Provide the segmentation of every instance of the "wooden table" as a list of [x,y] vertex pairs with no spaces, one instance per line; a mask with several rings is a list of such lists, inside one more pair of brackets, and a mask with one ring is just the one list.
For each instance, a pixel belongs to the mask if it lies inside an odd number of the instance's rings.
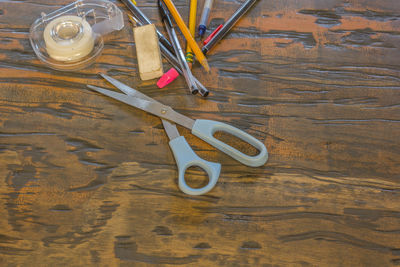
[[[150,264],[164,265],[217,266],[387,266],[400,264],[400,2],[396,0],[340,0],[259,1],[228,35],[207,57],[213,70],[207,75],[197,64],[192,72],[212,93],[206,98],[189,95],[182,77],[164,89],[158,89],[153,81],[141,81],[138,74],[132,30],[126,16],[124,29],[108,38],[103,53],[92,66],[76,73],[51,70],[37,59],[29,42],[29,27],[42,11],[48,12],[71,2],[46,0],[18,1],[3,0],[0,4],[0,266],[138,266]],[[246,167],[193,136],[186,129],[178,128],[201,157],[223,164],[217,187],[203,197],[182,194],[177,185],[177,168],[161,123],[157,118],[86,89],[86,83],[112,88],[98,76],[97,72],[104,72],[175,108],[190,117],[224,121],[248,132],[266,145],[270,156],[266,165],[256,168]],[[216,1],[211,14],[211,29],[215,28],[234,12],[243,1]],[[162,30],[155,1],[139,2],[138,6]],[[174,1],[187,20],[189,1]],[[202,172],[196,169],[188,171],[192,183],[199,182]],[[242,150],[251,152],[250,148],[241,145]]]

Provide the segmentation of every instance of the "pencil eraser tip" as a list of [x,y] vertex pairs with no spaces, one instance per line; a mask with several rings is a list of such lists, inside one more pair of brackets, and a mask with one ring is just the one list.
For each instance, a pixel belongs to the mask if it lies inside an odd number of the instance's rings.
[[176,79],[179,75],[179,73],[173,68],[172,68],[169,70],[158,80],[157,85],[159,88],[163,88],[164,87]]

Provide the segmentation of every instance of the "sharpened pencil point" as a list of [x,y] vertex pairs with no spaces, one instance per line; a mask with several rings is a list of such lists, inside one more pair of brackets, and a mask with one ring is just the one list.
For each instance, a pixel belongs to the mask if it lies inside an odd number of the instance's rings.
[[206,71],[206,72],[210,72],[210,68],[208,63],[206,59],[204,59],[201,63],[201,64],[204,68]]

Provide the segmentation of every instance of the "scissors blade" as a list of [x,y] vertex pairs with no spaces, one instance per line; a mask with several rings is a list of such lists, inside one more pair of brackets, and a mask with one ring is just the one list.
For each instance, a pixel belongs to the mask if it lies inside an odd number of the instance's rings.
[[123,92],[128,95],[144,99],[149,101],[156,102],[160,103],[159,102],[138,91],[109,76],[105,74],[101,73],[98,74],[100,75],[109,82]]
[[170,140],[173,140],[179,137],[180,135],[178,130],[175,124],[169,122],[169,121],[162,119],[163,126]]
[[149,101],[144,99],[133,96],[129,96],[125,94],[119,93],[102,88],[96,86],[86,85],[91,89],[100,93],[127,104],[140,109],[157,116],[161,118],[169,120],[181,125],[189,129],[192,129],[195,121],[175,111],[170,107],[153,100]]
[[[99,73],[102,77],[119,89],[127,95],[136,97],[141,98],[145,100],[153,101],[153,99],[134,89],[111,77],[105,74],[101,73]],[[168,136],[170,140],[172,140],[180,136],[179,132],[175,124],[163,119],[161,119],[162,122]]]

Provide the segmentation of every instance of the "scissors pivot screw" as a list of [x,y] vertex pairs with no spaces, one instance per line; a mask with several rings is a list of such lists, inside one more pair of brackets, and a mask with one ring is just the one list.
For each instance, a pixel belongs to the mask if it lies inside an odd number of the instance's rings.
[[162,114],[166,114],[167,112],[167,111],[164,107],[161,111]]

